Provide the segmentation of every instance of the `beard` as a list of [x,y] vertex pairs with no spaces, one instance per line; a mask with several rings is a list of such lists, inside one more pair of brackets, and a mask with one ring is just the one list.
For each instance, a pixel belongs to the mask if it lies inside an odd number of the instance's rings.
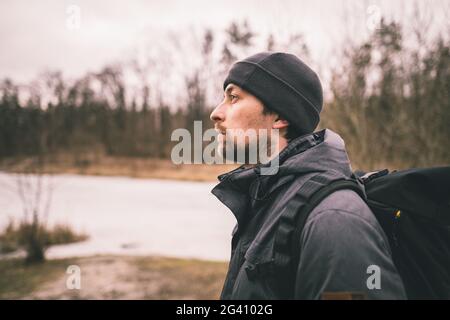
[[234,163],[238,163],[248,165],[255,165],[260,164],[263,160],[271,155],[272,145],[270,136],[264,139],[259,136],[254,139],[240,139],[236,136],[224,134],[219,138],[218,151],[219,155],[222,156],[225,161]]

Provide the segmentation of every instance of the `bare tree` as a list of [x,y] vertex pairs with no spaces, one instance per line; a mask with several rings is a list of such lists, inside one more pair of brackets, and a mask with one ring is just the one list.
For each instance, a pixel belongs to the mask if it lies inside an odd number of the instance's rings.
[[44,174],[45,164],[44,157],[38,157],[29,159],[20,173],[15,175],[16,191],[20,199],[22,206],[22,216],[20,222],[21,228],[20,241],[24,247],[26,252],[26,263],[32,263],[41,262],[45,260],[45,253],[48,244],[44,232],[46,229],[54,187],[52,176],[48,174]]

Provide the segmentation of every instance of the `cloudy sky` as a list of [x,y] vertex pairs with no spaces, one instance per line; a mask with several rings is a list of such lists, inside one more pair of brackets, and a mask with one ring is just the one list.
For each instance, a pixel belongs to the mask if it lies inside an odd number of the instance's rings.
[[[43,0],[37,1],[27,0],[0,0],[0,77],[10,77],[19,82],[28,81],[44,70],[62,70],[65,75],[74,76],[82,74],[88,70],[95,70],[109,62],[122,59],[142,42],[150,43],[159,41],[169,31],[182,34],[193,28],[207,27],[222,30],[232,21],[246,18],[259,34],[269,33],[298,32],[303,34],[313,57],[318,61],[329,59],[339,42],[345,41],[345,35],[357,38],[367,36],[371,21],[380,13],[385,16],[406,19],[412,14],[413,8],[410,0],[384,1],[378,0],[316,0],[312,1],[294,0],[290,1],[272,0],[214,0],[172,0],[154,1],[132,0],[128,1],[108,0],[91,1],[85,0]],[[425,17],[431,15],[434,29],[440,30],[449,18],[450,0],[418,0],[419,13]],[[74,11],[80,9],[80,16]]]

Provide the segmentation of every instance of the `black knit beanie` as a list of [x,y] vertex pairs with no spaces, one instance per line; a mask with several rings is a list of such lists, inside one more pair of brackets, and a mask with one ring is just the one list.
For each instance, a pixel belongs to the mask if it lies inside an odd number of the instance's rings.
[[323,100],[323,95],[321,83],[316,73],[298,58],[292,54],[277,52],[263,52],[251,56],[243,60],[236,62],[231,68],[227,77],[224,82],[224,91],[229,83],[235,84],[257,97],[269,109],[277,113],[297,129],[300,134],[312,133],[319,123]]

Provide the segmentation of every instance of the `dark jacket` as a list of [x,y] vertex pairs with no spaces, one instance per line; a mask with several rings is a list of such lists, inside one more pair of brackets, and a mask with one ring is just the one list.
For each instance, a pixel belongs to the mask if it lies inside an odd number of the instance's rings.
[[[386,236],[368,206],[354,191],[346,190],[337,191],[324,199],[310,214],[301,235],[301,256],[296,271],[296,276],[273,267],[274,253],[274,237],[281,211],[292,198],[300,185],[318,173],[331,169],[344,177],[350,177],[352,173],[344,143],[340,136],[328,129],[294,139],[279,153],[279,172],[275,175],[261,175],[259,166],[247,169],[242,166],[219,177],[220,182],[211,192],[230,209],[237,219],[237,223],[232,233],[232,249],[228,272],[221,295],[221,299],[319,299],[323,292],[347,291],[363,293],[370,299],[406,299],[402,282],[392,261],[390,250]],[[368,289],[367,282],[369,277],[368,268],[371,264],[379,267],[381,278],[381,289]],[[268,272],[258,272],[259,276],[255,276],[248,272],[256,266]]]

